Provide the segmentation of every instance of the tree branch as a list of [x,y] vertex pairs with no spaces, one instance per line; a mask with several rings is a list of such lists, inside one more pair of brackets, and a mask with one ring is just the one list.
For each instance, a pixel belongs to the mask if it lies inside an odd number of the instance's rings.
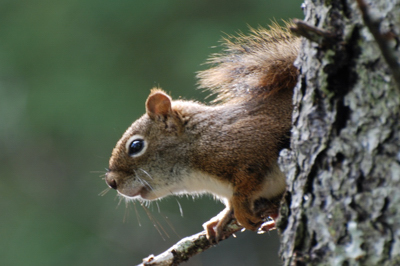
[[[159,255],[155,256],[153,254],[143,259],[143,263],[137,266],[161,266],[178,265],[181,263],[186,261],[193,256],[199,254],[212,247],[219,243],[214,242],[207,239],[206,235],[206,231],[203,231],[194,235],[184,238],[167,250]],[[225,227],[221,235],[220,242],[228,238],[235,233],[243,229],[243,227],[238,224],[236,219],[232,218]],[[275,220],[273,220],[277,218],[277,215],[273,215],[270,219],[266,221],[262,224],[258,230],[258,233],[261,234],[276,229],[275,224]],[[263,205],[263,202],[258,204]]]
[[301,20],[297,19],[293,19],[294,26],[289,28],[293,33],[304,37],[313,42],[315,42],[322,45],[323,46],[329,46],[337,42],[337,36],[332,32],[313,26]]
[[[199,254],[216,245],[215,241],[210,241],[206,236],[206,230],[199,233],[185,238],[184,238],[167,250],[159,255],[155,256],[153,254],[143,259],[143,263],[137,266],[162,266],[177,265],[187,260],[193,256]],[[261,225],[258,230],[258,233],[261,234],[269,231],[275,229],[275,220],[277,219],[282,195],[279,195],[274,198],[266,200],[261,198],[254,202],[254,210],[255,214],[262,218],[264,222]],[[243,227],[238,224],[235,218],[232,218],[226,225],[222,232],[219,241],[225,240],[235,233],[243,229]]]
[[[186,261],[191,257],[200,253],[216,245],[216,243],[208,240],[206,236],[206,231],[199,232],[200,233],[184,238],[177,243],[173,246],[164,252],[156,256],[152,255],[148,257],[143,259],[143,263],[138,265],[143,266],[156,266],[177,265],[182,262]],[[232,219],[227,225],[223,231],[220,241],[224,240],[228,238],[236,232],[242,230],[242,226],[238,225],[235,219]]]

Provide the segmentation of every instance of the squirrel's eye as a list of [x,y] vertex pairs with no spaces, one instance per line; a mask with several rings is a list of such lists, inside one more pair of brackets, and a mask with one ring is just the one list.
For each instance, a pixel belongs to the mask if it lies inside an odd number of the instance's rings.
[[132,141],[129,147],[129,154],[130,156],[135,155],[142,151],[144,147],[144,141],[140,139],[141,140],[136,140]]
[[136,136],[131,137],[126,144],[126,148],[128,155],[132,157],[136,157],[141,155],[145,152],[146,148],[146,141],[138,135],[134,135]]

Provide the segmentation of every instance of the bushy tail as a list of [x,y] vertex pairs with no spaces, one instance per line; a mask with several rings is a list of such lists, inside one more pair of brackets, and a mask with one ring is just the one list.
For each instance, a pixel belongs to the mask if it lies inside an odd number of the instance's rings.
[[226,102],[239,100],[243,97],[266,97],[284,88],[293,88],[297,81],[298,71],[293,64],[298,54],[300,43],[300,39],[292,34],[289,29],[290,25],[288,22],[283,28],[275,23],[268,29],[260,27],[259,29],[250,28],[250,34],[246,35],[239,33],[238,36],[228,36],[223,39],[223,44],[224,50],[220,53],[214,54],[208,59],[207,63],[213,66],[209,69],[198,73],[199,83],[199,87],[210,90],[212,94],[217,94],[216,101]]

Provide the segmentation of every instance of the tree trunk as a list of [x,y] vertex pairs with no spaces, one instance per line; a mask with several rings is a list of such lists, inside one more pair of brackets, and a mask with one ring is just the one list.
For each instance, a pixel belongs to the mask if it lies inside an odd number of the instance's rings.
[[[285,265],[400,265],[400,92],[394,77],[399,64],[395,59],[393,64],[384,54],[400,59],[399,37],[400,17],[400,0],[368,0],[365,7],[363,0],[306,0],[304,6],[306,16],[305,21],[310,27],[303,32],[308,39],[303,41],[301,52],[297,63],[301,71],[300,82],[295,91],[295,110],[293,118],[294,125],[292,135],[291,152],[286,151],[281,154],[280,162],[288,177],[288,191],[281,212],[279,227],[282,233],[281,256]],[[373,35],[374,27],[378,34]],[[360,7],[366,9],[362,14]]]

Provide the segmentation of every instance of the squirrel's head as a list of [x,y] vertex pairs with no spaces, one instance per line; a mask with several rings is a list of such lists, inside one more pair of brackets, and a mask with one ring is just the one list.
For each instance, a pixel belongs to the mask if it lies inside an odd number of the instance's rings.
[[[188,134],[184,134],[186,122],[189,118],[180,110],[179,106],[183,101],[173,102],[167,94],[159,89],[153,89],[146,102],[146,113],[129,127],[118,142],[113,150],[105,180],[109,187],[117,190],[119,194],[129,198],[141,198],[147,200],[157,199],[173,193],[181,177],[185,175],[188,170],[186,161],[188,157],[188,146],[191,142],[186,140]],[[175,109],[175,105],[179,105]]]

